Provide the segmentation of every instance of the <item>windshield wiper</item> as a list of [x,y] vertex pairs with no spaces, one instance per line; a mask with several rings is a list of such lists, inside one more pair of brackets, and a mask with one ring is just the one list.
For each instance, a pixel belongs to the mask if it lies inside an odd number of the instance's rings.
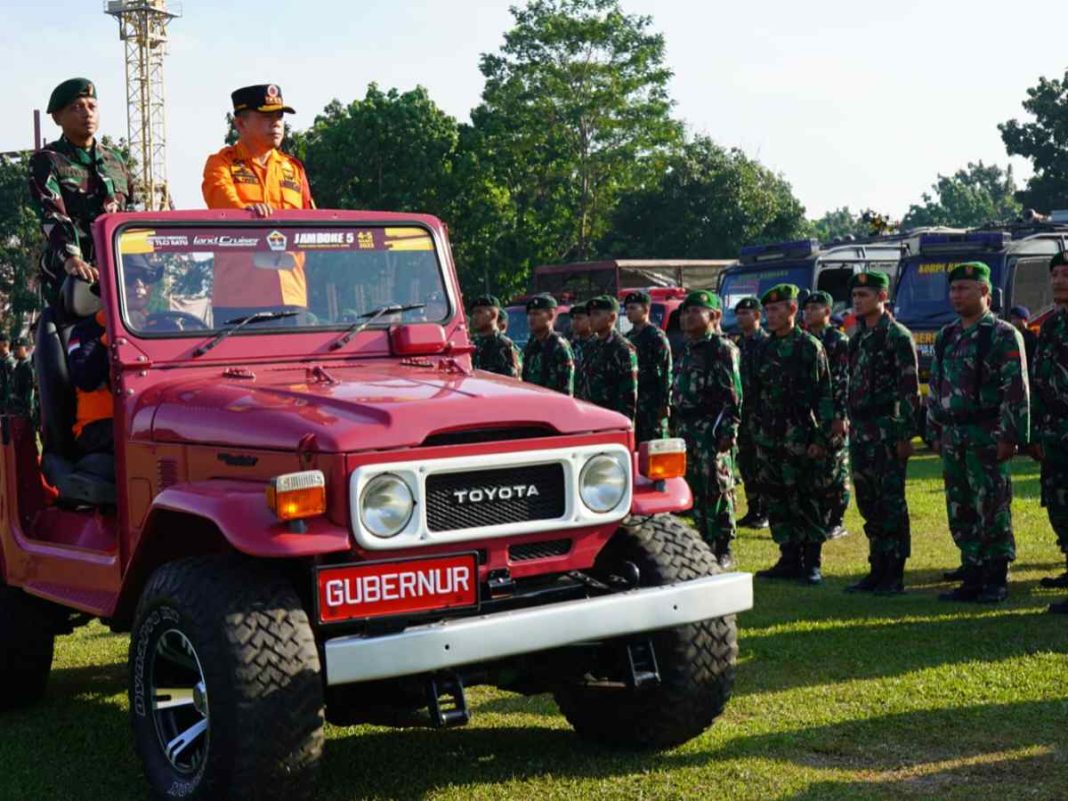
[[404,312],[424,308],[426,304],[417,304],[397,305],[391,304],[378,307],[372,311],[359,315],[359,319],[348,328],[339,339],[330,344],[329,350],[333,351],[340,349],[372,323],[384,315]]
[[235,333],[245,326],[249,324],[295,316],[301,312],[289,310],[287,311],[262,311],[246,316],[231,319],[224,322],[225,328],[218,333],[214,338],[194,350],[193,357],[200,357],[218,345],[222,340]]

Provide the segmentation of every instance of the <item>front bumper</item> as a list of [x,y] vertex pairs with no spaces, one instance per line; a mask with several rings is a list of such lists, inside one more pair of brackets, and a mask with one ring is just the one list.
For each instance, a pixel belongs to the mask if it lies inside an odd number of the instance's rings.
[[329,686],[425,673],[571,645],[678,626],[745,611],[753,607],[752,574],[728,573],[665,586],[638,589],[616,594],[413,627],[401,633],[377,637],[347,636],[330,639],[325,642],[325,671]]

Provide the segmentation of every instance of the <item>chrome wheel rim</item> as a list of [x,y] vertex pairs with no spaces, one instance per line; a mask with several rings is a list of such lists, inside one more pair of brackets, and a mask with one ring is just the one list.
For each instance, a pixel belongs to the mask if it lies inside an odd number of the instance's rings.
[[172,767],[182,774],[192,774],[199,770],[207,753],[210,730],[210,720],[207,687],[200,661],[192,644],[184,634],[176,629],[169,629],[162,634],[152,652],[149,670],[149,700],[161,751]]

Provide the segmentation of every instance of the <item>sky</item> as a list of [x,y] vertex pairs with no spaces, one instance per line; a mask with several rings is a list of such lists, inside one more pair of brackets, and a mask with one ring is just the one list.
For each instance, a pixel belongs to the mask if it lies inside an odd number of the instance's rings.
[[[1013,166],[1019,184],[1031,173],[1027,161],[1007,156],[996,125],[1011,118],[1027,118],[1020,104],[1039,77],[1061,78],[1068,67],[1068,5],[1062,0],[1029,0],[1017,6],[989,0],[899,0],[889,3],[777,0],[741,3],[716,0],[621,0],[626,13],[651,16],[652,28],[665,36],[676,115],[690,131],[742,150],[784,176],[813,218],[843,205],[901,216],[937,178],[977,161]],[[230,91],[243,85],[274,82],[298,113],[289,120],[297,130],[310,126],[328,101],[361,98],[370,82],[404,91],[422,84],[441,108],[463,122],[479,100],[484,80],[478,69],[479,55],[496,51],[512,21],[508,0],[260,0],[183,0],[180,17],[170,24],[170,51],[165,64],[168,178],[178,207],[203,208],[199,181],[206,156],[222,147]],[[32,109],[44,109],[53,86],[66,78],[82,74],[99,84],[102,134],[126,136],[125,75],[117,22],[103,13],[103,0],[0,0],[0,73],[7,81],[5,110],[0,119],[0,152],[32,147]],[[47,116],[42,126],[46,139],[57,138],[58,130]]]

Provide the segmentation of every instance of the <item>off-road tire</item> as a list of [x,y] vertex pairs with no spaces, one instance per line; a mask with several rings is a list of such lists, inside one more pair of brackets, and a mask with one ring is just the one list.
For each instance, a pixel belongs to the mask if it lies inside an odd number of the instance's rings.
[[44,603],[17,588],[0,585],[0,712],[31,705],[44,695],[52,664],[54,648],[54,624],[44,607]]
[[[268,565],[236,557],[198,557],[167,564],[153,573],[140,600],[131,637],[129,660],[129,693],[134,741],[155,799],[241,799],[245,801],[298,801],[312,797],[324,741],[323,689],[319,657],[309,620],[290,583]],[[165,725],[152,707],[153,677],[186,665],[169,659],[170,649],[157,650],[164,636],[167,643],[184,642],[191,647],[206,690],[206,715],[196,709],[209,722],[199,760],[193,766],[176,766],[163,747]]]
[[[737,650],[737,630],[733,615],[651,633],[651,637],[661,677],[659,687],[633,689],[564,685],[554,692],[557,704],[578,735],[584,739],[610,745],[647,749],[669,748],[688,741],[705,731],[722,711],[732,691]],[[668,514],[639,521],[627,519],[597,559],[596,569],[608,571],[628,560],[640,568],[640,586],[660,586],[716,574],[721,572],[710,549],[694,530]]]

